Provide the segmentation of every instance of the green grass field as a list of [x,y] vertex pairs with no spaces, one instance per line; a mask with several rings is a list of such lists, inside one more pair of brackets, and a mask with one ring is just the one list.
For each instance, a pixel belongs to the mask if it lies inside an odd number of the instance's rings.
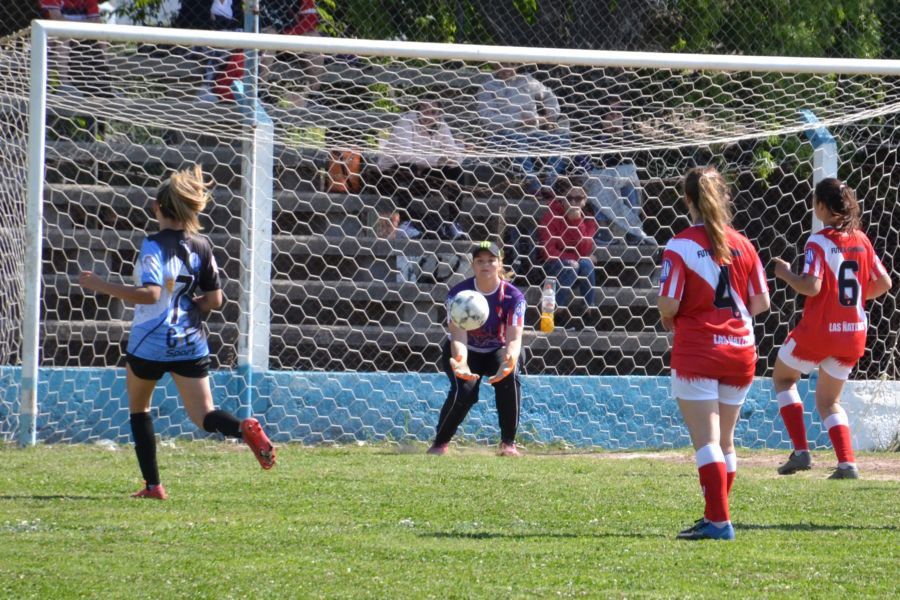
[[518,460],[496,458],[485,449],[469,448],[441,458],[394,446],[351,448],[282,448],[277,469],[262,473],[249,451],[233,445],[200,442],[168,444],[160,449],[161,474],[171,497],[167,502],[132,500],[127,495],[140,486],[131,447],[67,446],[0,449],[0,598],[204,598],[373,597],[377,598],[636,597],[900,597],[900,454],[862,454],[863,481],[826,481],[831,453],[817,453],[814,471],[783,479],[773,473],[781,454],[743,451],[731,507],[738,538],[735,542],[678,543],[673,535],[701,514],[701,499],[690,452],[632,454],[531,454]]

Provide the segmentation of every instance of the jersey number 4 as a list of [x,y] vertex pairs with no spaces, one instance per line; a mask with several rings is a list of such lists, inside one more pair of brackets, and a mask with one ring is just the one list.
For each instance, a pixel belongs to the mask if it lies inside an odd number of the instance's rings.
[[716,287],[713,305],[717,308],[724,309],[731,309],[733,318],[741,318],[740,312],[734,299],[734,295],[733,290],[730,284],[730,270],[728,265],[721,265],[719,279]]

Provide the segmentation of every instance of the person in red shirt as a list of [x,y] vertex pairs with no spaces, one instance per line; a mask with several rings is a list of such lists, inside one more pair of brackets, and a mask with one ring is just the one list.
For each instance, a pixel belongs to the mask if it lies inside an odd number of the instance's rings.
[[319,22],[319,16],[315,0],[299,0],[294,8],[293,23],[286,27],[282,33],[286,35],[311,35],[315,36],[319,35],[317,29]]
[[826,227],[810,236],[805,247],[805,263],[801,274],[793,273],[788,262],[775,258],[775,276],[783,280],[798,293],[807,297],[800,322],[789,334],[779,352],[773,374],[773,380],[780,411],[794,448],[787,461],[778,468],[778,474],[786,475],[811,468],[811,462],[803,417],[803,405],[796,387],[799,378],[819,366],[819,375],[815,390],[816,407],[834,447],[839,465],[829,479],[857,479],[859,474],[853,453],[847,415],[839,403],[844,384],[865,349],[867,318],[864,305],[866,300],[877,298],[890,290],[892,283],[889,275],[874,251],[870,240],[860,229],[860,211],[854,190],[835,178],[825,178],[816,185],[813,196],[813,207],[816,216]]
[[764,272],[756,250],[748,239],[730,226],[730,197],[724,178],[713,167],[699,167],[688,171],[684,183],[684,200],[693,224],[669,241],[663,254],[658,305],[663,327],[674,334],[671,356],[672,389],[690,434],[706,505],[704,516],[676,537],[686,540],[717,539],[734,540],[734,530],[730,522],[728,496],[736,474],[736,457],[734,449],[734,431],[743,401],[753,380],[757,358],[752,318],[769,309],[769,296]]
[[[109,45],[105,42],[71,40],[67,42],[52,39],[48,59],[48,61],[59,77],[59,85],[55,92],[75,97],[81,94],[83,90],[104,97],[112,97],[108,66],[105,57]],[[100,23],[99,0],[40,0],[41,13],[45,19],[66,21]],[[87,127],[101,135],[105,130],[105,125],[89,118]]]
[[53,20],[100,22],[99,7],[98,0],[41,0],[40,5],[44,18]]
[[[297,107],[305,106],[307,94],[318,90],[320,85],[319,78],[324,70],[324,56],[319,54],[303,54],[283,52],[276,56],[271,53],[262,53],[261,62],[261,78],[268,83],[262,89],[261,97],[265,102],[276,103],[281,99]],[[260,32],[317,37],[321,35],[318,29],[320,18],[315,0],[283,0],[262,5],[260,15]]]
[[539,235],[546,261],[544,268],[547,275],[556,276],[559,284],[557,296],[558,306],[568,307],[574,299],[573,287],[582,295],[588,308],[595,307],[595,296],[594,287],[596,283],[595,268],[593,254],[595,247],[594,237],[598,228],[596,219],[586,213],[587,197],[582,187],[572,187],[567,192],[565,198],[555,198],[540,221]]

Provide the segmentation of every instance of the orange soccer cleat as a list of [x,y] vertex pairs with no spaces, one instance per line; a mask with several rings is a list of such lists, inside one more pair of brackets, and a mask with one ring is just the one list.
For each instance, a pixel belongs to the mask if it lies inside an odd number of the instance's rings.
[[268,470],[275,466],[276,460],[276,455],[274,447],[256,419],[249,418],[242,421],[240,428],[243,439],[253,451],[262,468]]
[[144,485],[145,487],[131,496],[132,498],[164,500],[169,499],[165,489],[162,484],[158,484],[152,487]]

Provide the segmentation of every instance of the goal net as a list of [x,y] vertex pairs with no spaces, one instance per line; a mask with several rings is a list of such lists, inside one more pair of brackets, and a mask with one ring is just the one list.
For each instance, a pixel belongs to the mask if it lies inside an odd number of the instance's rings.
[[[900,224],[897,157],[900,65],[889,61],[753,58],[418,44],[46,23],[44,134],[38,141],[46,158],[36,168],[43,183],[39,281],[25,281],[24,231],[30,43],[26,36],[0,44],[0,206],[5,234],[0,241],[4,299],[0,307],[1,437],[11,440],[19,423],[21,337],[27,290],[40,283],[37,439],[45,441],[129,440],[122,353],[133,309],[116,300],[84,293],[75,283],[79,271],[90,270],[116,281],[129,281],[142,238],[155,227],[147,208],[157,185],[174,170],[198,163],[216,187],[203,223],[225,276],[225,304],[207,323],[214,361],[214,397],[224,407],[257,415],[276,441],[428,440],[449,386],[440,366],[447,290],[470,274],[467,253],[473,241],[497,240],[527,300],[521,441],[624,448],[683,445],[689,442],[669,395],[667,357],[671,342],[655,312],[659,256],[664,243],[690,223],[680,199],[680,177],[692,166],[714,165],[726,176],[733,194],[735,227],[756,243],[764,263],[781,256],[797,266],[812,226],[810,192],[817,178],[837,175],[858,191],[867,232],[896,282],[895,251]],[[860,445],[885,445],[897,432],[898,320],[893,293],[871,304],[868,351],[853,374],[851,414],[862,423]],[[738,434],[742,445],[777,447],[786,445],[769,379],[777,348],[798,318],[802,303],[782,285],[773,286],[771,312],[758,319],[759,378],[744,408]],[[579,252],[584,264],[576,271],[545,236],[549,215],[584,196]],[[159,389],[152,409],[164,437],[196,437],[170,382]],[[492,442],[498,434],[489,388],[461,430],[462,439]],[[549,276],[558,286],[554,331],[538,331],[540,289]],[[823,445],[828,438],[814,417],[811,435]],[[807,409],[815,405],[803,384]]]

